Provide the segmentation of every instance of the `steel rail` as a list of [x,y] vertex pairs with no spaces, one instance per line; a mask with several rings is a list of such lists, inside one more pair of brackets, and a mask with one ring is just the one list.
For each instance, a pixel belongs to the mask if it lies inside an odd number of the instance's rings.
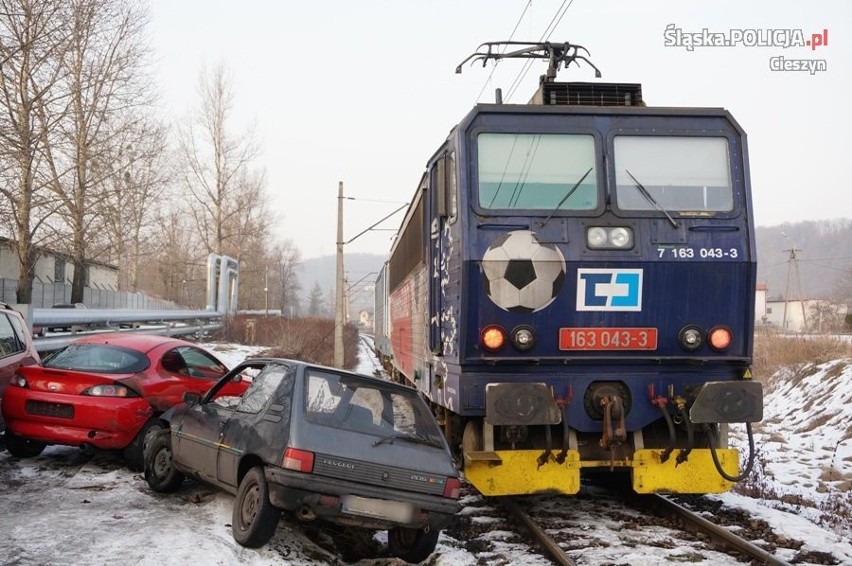
[[543,529],[536,524],[528,514],[524,512],[512,498],[502,498],[501,503],[507,511],[521,521],[531,533],[536,540],[557,564],[564,566],[576,566],[576,562],[568,556],[556,542],[553,538],[548,535]]
[[682,519],[689,529],[708,534],[715,540],[728,547],[736,550],[757,561],[762,564],[776,566],[774,565],[788,566],[789,564],[748,541],[744,540],[727,529],[711,522],[697,514],[661,495],[656,494],[651,496],[654,504],[658,506],[668,513]]

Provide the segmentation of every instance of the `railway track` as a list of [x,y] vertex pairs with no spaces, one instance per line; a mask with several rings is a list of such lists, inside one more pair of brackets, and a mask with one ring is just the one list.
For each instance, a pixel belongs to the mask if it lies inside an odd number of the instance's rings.
[[661,495],[648,496],[650,505],[667,515],[675,517],[677,522],[692,531],[705,534],[713,540],[727,548],[740,553],[756,563],[774,566],[782,566],[790,564],[779,559],[750,542],[736,535],[726,528],[719,526],[690,510]]
[[[524,497],[482,498],[482,514],[470,523],[488,523],[484,514],[500,514],[505,522],[505,527],[517,532],[521,540],[511,539],[515,546],[528,545],[530,553],[540,554],[553,563],[568,566],[599,563],[600,557],[595,554],[597,548],[609,546],[610,557],[615,548],[624,548],[624,563],[635,563],[637,557],[659,556],[669,548],[670,559],[690,555],[692,562],[712,563],[785,565],[789,563],[759,547],[748,540],[663,496],[643,496],[595,493],[585,497],[570,498],[535,496]],[[511,563],[511,559],[504,561],[499,550],[495,545],[491,548],[476,548],[489,563]],[[493,540],[493,531],[500,531],[502,525],[492,523],[479,541],[470,546],[487,545],[481,539]],[[608,532],[595,537],[599,529]],[[469,536],[477,537],[475,532],[467,532]],[[478,502],[470,507],[476,509]]]
[[358,337],[361,344],[361,349],[367,351],[367,360],[371,367],[373,372],[381,371],[383,369],[373,353],[374,351],[374,344],[372,336],[359,333]]
[[555,563],[561,566],[576,566],[577,563],[564,551],[555,540],[524,511],[514,498],[507,498],[501,503],[509,514],[513,516],[525,526],[538,544]]

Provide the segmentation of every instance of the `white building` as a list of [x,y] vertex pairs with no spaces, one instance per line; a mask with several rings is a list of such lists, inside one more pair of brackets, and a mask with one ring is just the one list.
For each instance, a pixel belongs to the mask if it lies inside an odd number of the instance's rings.
[[766,319],[767,323],[784,330],[794,332],[829,332],[842,330],[845,316],[848,310],[846,305],[833,303],[827,300],[807,299],[785,301],[779,300],[766,302]]
[[[35,282],[45,284],[71,284],[73,280],[74,266],[67,255],[50,250],[41,248],[37,250],[38,256],[35,268]],[[90,261],[86,263],[86,273],[85,286],[105,290],[117,290],[118,284],[118,267],[95,261]],[[0,278],[17,280],[20,272],[20,262],[14,247],[14,241],[0,237]]]

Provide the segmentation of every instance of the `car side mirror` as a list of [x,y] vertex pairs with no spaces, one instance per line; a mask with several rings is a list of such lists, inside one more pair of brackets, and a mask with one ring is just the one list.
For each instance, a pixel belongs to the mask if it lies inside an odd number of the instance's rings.
[[185,392],[182,398],[183,402],[187,404],[198,404],[201,399],[201,395],[196,392]]

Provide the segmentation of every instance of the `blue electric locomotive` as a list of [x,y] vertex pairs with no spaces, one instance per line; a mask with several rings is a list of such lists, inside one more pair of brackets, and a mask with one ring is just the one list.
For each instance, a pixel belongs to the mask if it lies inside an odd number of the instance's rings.
[[473,108],[430,159],[377,284],[377,352],[394,378],[411,382],[431,400],[452,443],[461,447],[466,479],[485,495],[503,495],[542,492],[577,493],[582,472],[629,471],[636,492],[706,493],[727,491],[741,476],[739,453],[727,445],[727,423],[745,423],[751,441],[750,423],[762,419],[762,387],[751,379],[756,266],[746,135],[727,110],[712,108],[655,108],[644,105],[639,84],[555,82],[558,66],[586,60],[573,44],[514,44],[511,53],[496,54],[493,43],[475,58],[544,57],[551,64],[530,104],[480,104]]

